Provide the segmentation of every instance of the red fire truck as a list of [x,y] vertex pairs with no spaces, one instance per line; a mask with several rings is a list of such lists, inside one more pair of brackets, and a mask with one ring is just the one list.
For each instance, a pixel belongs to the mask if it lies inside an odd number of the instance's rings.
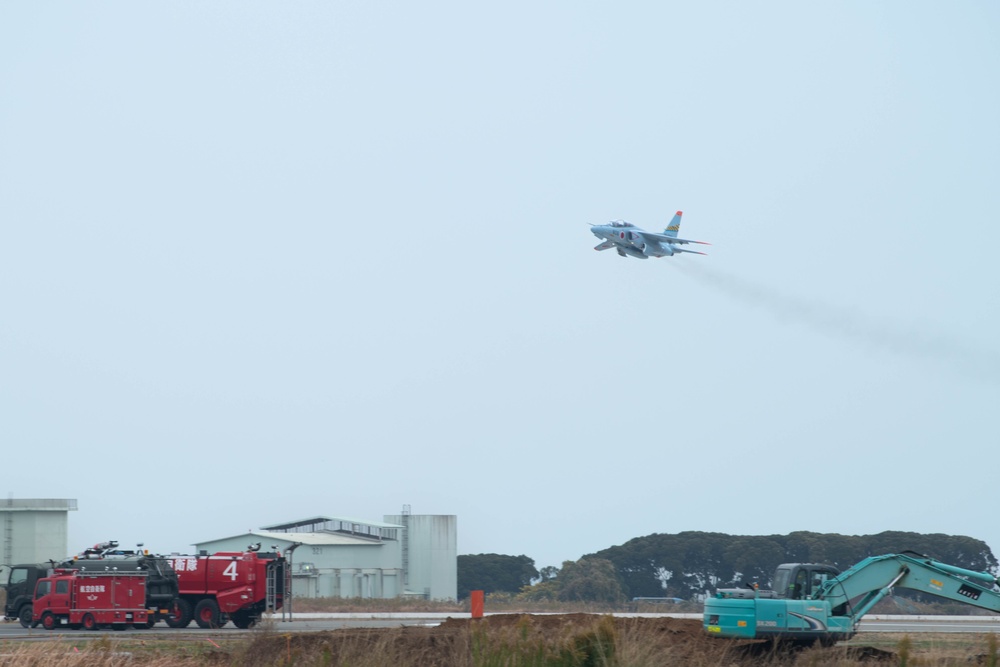
[[251,549],[245,552],[219,552],[211,555],[185,556],[172,555],[168,558],[178,577],[179,597],[167,619],[167,624],[174,628],[184,628],[193,620],[202,628],[220,628],[230,620],[239,628],[249,628],[259,620],[264,612],[277,610],[282,607],[289,574],[286,561],[280,552],[264,553]]
[[81,573],[78,569],[55,569],[52,576],[42,578],[37,581],[32,605],[33,623],[42,625],[45,629],[52,630],[61,626],[78,629],[96,630],[109,624],[114,630],[124,630],[130,625],[147,628],[148,613],[146,606],[146,572],[93,572]]

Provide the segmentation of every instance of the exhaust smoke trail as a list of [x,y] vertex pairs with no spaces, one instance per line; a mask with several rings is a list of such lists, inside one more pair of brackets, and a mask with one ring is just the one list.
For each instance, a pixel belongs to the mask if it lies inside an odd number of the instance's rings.
[[693,280],[719,291],[734,299],[761,309],[780,319],[801,324],[819,333],[907,357],[946,363],[962,373],[993,382],[1000,382],[1000,355],[942,335],[912,329],[908,330],[884,321],[880,322],[866,315],[819,301],[810,301],[778,292],[765,286],[756,285],[735,276],[693,263],[674,262],[673,266]]

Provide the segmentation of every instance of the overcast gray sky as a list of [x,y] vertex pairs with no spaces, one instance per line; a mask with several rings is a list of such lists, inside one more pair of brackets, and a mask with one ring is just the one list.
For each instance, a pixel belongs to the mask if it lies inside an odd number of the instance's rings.
[[[409,503],[414,513],[459,515],[459,553],[523,553],[549,566],[649,533],[698,530],[760,535],[801,530],[858,534],[897,530],[971,535],[1000,551],[996,487],[1000,385],[1000,6],[993,2],[687,3],[200,2],[5,3],[0,10],[0,418],[7,494],[79,499],[69,530],[73,550],[109,538],[169,551],[270,523],[320,514],[380,519]],[[587,225],[620,218],[659,231],[677,209],[685,211],[681,236],[710,241],[709,255],[640,261],[597,252]]]

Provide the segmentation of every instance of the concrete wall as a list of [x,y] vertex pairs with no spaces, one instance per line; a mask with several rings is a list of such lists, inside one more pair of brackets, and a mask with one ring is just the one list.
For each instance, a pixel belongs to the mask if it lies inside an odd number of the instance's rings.
[[312,577],[294,576],[294,590],[297,597],[312,597],[371,598],[382,599],[398,597],[399,588],[398,582],[402,575],[401,570],[390,570],[374,568],[318,568],[318,576]]
[[0,553],[0,562],[11,565],[22,563],[37,563],[62,559],[70,555],[68,548],[68,512],[77,509],[76,499],[9,499],[0,501],[0,529],[2,529],[3,543]]
[[457,515],[388,515],[383,518],[387,523],[409,524],[409,574],[408,591],[415,593],[426,593],[431,600],[457,600]]
[[401,570],[389,570],[373,568],[316,568],[315,574],[305,575],[300,572],[293,576],[293,590],[296,598],[328,597],[385,599],[397,597],[399,593],[399,582],[403,576]]

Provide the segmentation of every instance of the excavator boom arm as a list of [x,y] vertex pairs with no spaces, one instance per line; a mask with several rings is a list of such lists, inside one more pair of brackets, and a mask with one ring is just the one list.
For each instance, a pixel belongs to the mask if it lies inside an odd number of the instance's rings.
[[827,601],[833,609],[842,609],[855,623],[894,587],[904,588],[934,595],[943,598],[962,602],[995,612],[1000,612],[1000,593],[994,588],[999,580],[991,574],[964,569],[936,561],[927,557],[904,554],[887,554],[864,559],[843,573],[827,581],[816,597]]

